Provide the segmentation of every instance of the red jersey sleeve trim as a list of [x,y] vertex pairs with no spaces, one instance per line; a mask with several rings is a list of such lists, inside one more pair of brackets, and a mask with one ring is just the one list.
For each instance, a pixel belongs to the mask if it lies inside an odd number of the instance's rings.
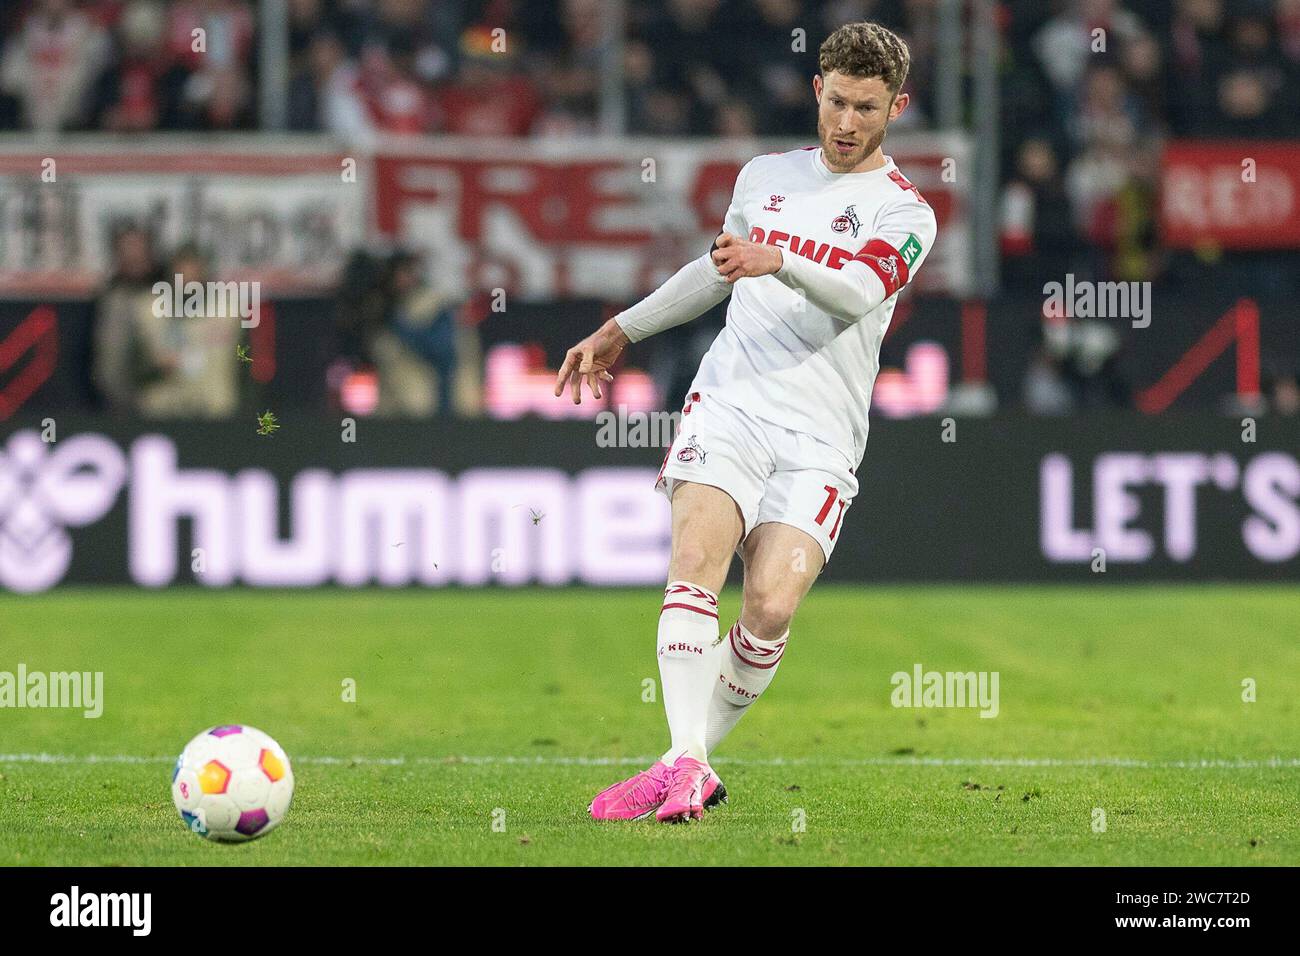
[[917,188],[896,169],[888,173],[889,178],[904,191],[911,191],[918,201],[929,205]]

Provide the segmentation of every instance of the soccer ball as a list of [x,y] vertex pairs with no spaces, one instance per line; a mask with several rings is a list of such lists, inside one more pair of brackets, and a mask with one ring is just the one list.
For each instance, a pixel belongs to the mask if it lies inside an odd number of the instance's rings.
[[281,823],[289,808],[294,790],[294,779],[289,760],[282,748],[268,734],[247,725],[222,725],[204,731],[189,742],[178,758],[172,778],[172,796],[180,815],[192,832],[219,842],[242,842],[263,836]]

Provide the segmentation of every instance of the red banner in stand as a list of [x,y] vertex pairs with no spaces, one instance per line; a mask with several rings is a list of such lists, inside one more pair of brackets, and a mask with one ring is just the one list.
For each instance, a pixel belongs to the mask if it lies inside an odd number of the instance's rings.
[[1300,141],[1240,141],[1218,142],[1176,141],[1167,144],[1163,157],[1161,181],[1161,228],[1163,241],[1171,247],[1184,248],[1213,245],[1229,249],[1251,250],[1300,248]]
[[[671,140],[583,141],[499,143],[429,138],[388,142],[374,156],[374,222],[380,234],[407,245],[430,250],[440,268],[468,288],[504,288],[528,301],[573,298],[632,300],[650,292],[682,264],[708,249],[722,225],[740,168],[756,154],[804,145],[799,143]],[[971,228],[967,179],[954,171],[968,167],[969,143],[956,135],[915,133],[890,137],[889,153],[935,211],[941,237],[917,278],[916,291],[965,295],[972,284],[970,267]]]

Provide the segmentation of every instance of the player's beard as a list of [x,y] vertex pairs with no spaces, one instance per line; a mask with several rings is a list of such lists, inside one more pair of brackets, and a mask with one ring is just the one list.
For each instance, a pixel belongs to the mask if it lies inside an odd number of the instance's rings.
[[861,163],[881,146],[885,137],[886,128],[882,127],[879,131],[868,138],[862,147],[854,150],[846,156],[841,156],[836,149],[834,143],[835,135],[826,126],[819,116],[818,123],[818,130],[822,145],[823,154],[827,167],[839,172],[847,172]]

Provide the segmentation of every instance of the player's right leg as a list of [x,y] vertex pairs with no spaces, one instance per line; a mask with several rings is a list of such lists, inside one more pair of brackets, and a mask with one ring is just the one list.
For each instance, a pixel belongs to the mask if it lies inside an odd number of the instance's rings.
[[684,481],[674,489],[672,501],[672,547],[667,585],[659,621],[658,655],[665,706],[672,744],[662,759],[670,764],[683,755],[705,762],[705,729],[708,701],[716,678],[712,652],[719,638],[717,593],[721,590],[745,525],[739,508],[730,495],[716,487]]
[[725,798],[725,790],[709,766],[705,746],[709,707],[717,677],[719,633],[716,601],[745,528],[743,513],[732,496],[718,487],[683,481],[672,492],[672,551],[667,586],[658,629],[658,655],[664,704],[672,742],[659,763],[674,768],[674,777],[656,816],[661,822],[682,821],[701,816],[705,805]]
[[744,528],[744,520],[734,499],[719,488],[692,482],[677,482],[672,490],[672,545],[669,573],[658,625],[658,653],[662,691],[671,737],[670,750],[650,768],[598,794],[589,809],[595,819],[636,819],[661,810],[681,775],[676,797],[668,811],[675,820],[698,817],[704,806],[725,800],[725,790],[708,765],[704,747],[709,705],[717,675],[718,631],[717,598]]

